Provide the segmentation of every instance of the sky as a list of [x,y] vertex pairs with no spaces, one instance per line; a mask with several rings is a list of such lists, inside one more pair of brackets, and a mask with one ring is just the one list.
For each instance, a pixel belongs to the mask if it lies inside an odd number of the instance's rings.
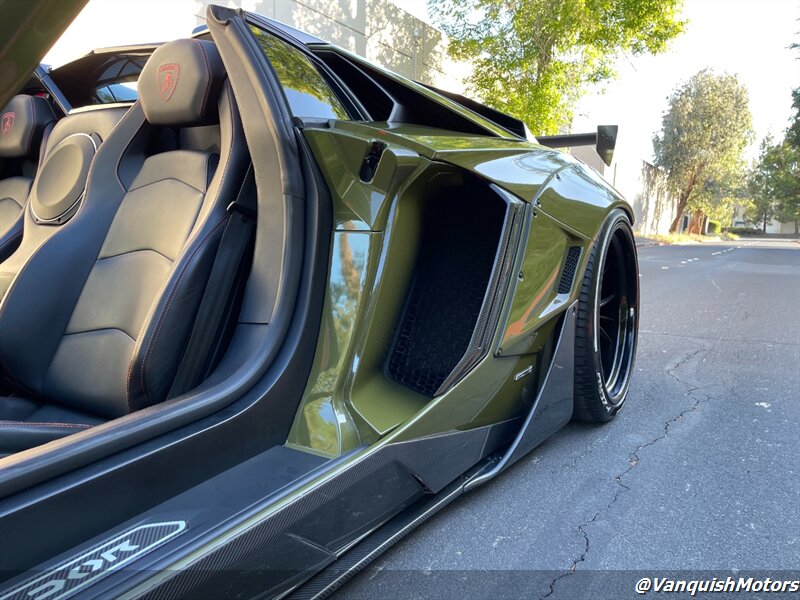
[[674,40],[669,51],[661,55],[624,58],[617,63],[618,78],[606,86],[604,93],[591,93],[583,98],[576,112],[574,129],[579,130],[601,123],[620,124],[620,145],[624,131],[627,148],[643,158],[652,157],[652,134],[660,129],[662,116],[667,107],[667,98],[673,89],[703,68],[710,67],[716,71],[736,74],[748,90],[756,137],[747,152],[751,158],[757,154],[758,142],[769,133],[780,139],[791,115],[791,91],[800,85],[800,51],[787,48],[794,42],[800,43],[800,2],[793,0],[690,0],[685,3],[683,17],[689,20],[684,34]]
[[[57,66],[83,55],[91,49],[137,43],[158,42],[188,36],[195,25],[195,18],[191,11],[187,11],[187,3],[168,0],[90,0],[62,36],[44,57],[43,62],[52,66]],[[157,6],[158,18],[153,18],[153,11]],[[115,26],[105,26],[111,23]]]
[[[604,85],[602,90],[590,90],[577,107],[573,131],[590,131],[598,124],[616,124],[620,126],[618,150],[648,159],[652,156],[652,136],[659,129],[669,93],[696,72],[707,67],[722,72],[737,74],[748,89],[756,136],[748,151],[749,158],[756,155],[759,140],[769,133],[780,138],[791,114],[791,89],[800,86],[800,52],[788,50],[789,45],[800,40],[800,0],[685,0],[683,16],[689,20],[685,33],[674,40],[668,52],[655,56],[621,57],[617,64],[618,78]],[[186,3],[163,0],[90,0],[85,9],[44,59],[56,65],[81,55],[91,48],[137,42],[166,40],[187,35],[195,23],[194,17],[186,8]],[[397,5],[429,23],[426,0],[390,0]],[[98,23],[114,22],[124,16],[125,27],[97,27]],[[151,6],[158,4],[159,18],[153,20]]]

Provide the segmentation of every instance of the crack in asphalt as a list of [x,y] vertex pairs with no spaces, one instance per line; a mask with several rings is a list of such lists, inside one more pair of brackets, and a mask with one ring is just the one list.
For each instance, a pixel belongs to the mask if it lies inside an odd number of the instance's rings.
[[[586,529],[597,520],[600,515],[608,513],[623,493],[632,489],[623,482],[624,477],[628,475],[641,461],[639,454],[643,449],[653,446],[667,437],[671,426],[699,408],[702,403],[712,398],[705,393],[701,399],[694,395],[701,388],[677,376],[676,371],[703,352],[707,352],[708,348],[701,348],[687,354],[674,365],[666,370],[667,374],[680,384],[688,387],[683,396],[695,400],[692,405],[664,422],[662,433],[649,441],[638,446],[629,455],[627,468],[620,473],[613,476],[613,481],[617,484],[617,488],[610,501],[603,507],[594,513],[590,519],[579,525],[577,529],[583,539],[583,548],[581,552],[568,568],[549,583],[547,591],[540,599],[544,600],[554,594],[556,585],[561,580],[573,575],[577,569],[579,564],[585,561],[590,549],[590,539]],[[574,465],[578,458],[572,461]]]
[[578,463],[583,459],[588,456],[595,451],[595,441],[591,442],[593,443],[588,444],[584,451],[577,455],[573,457],[569,463],[565,463],[558,466],[552,469],[554,472],[556,468],[557,470],[562,472],[566,469],[578,470]]

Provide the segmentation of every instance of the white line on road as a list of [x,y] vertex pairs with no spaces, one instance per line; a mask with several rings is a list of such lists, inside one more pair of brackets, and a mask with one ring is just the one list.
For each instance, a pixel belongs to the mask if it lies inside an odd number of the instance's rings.
[[712,279],[710,279],[711,283],[716,287],[718,291],[722,292],[722,291],[718,284]]

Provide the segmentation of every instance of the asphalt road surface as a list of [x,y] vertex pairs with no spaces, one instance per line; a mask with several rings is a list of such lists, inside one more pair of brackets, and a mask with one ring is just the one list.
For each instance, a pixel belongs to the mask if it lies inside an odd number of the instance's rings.
[[437,600],[483,598],[639,598],[633,588],[640,577],[717,578],[772,575],[763,571],[779,569],[790,579],[800,579],[800,244],[792,241],[740,241],[734,243],[639,248],[642,294],[639,348],[634,378],[626,405],[615,421],[605,426],[569,425],[497,479],[449,505],[339,590],[336,599],[433,598]]

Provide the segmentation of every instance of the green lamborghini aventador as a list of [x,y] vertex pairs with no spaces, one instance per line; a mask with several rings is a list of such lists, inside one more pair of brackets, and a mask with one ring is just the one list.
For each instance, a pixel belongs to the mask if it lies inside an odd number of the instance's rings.
[[295,29],[245,11],[209,6],[206,29],[176,41],[101,49],[54,69],[36,65],[82,3],[32,1],[4,13],[20,33],[3,37],[0,145],[0,599],[323,597],[429,516],[507,468],[572,419],[609,422],[624,405],[637,348],[639,280],[630,206],[597,172],[556,147],[593,143],[606,163],[611,160],[617,128],[601,126],[595,134],[533,138],[524,123],[466,98],[415,83]]

